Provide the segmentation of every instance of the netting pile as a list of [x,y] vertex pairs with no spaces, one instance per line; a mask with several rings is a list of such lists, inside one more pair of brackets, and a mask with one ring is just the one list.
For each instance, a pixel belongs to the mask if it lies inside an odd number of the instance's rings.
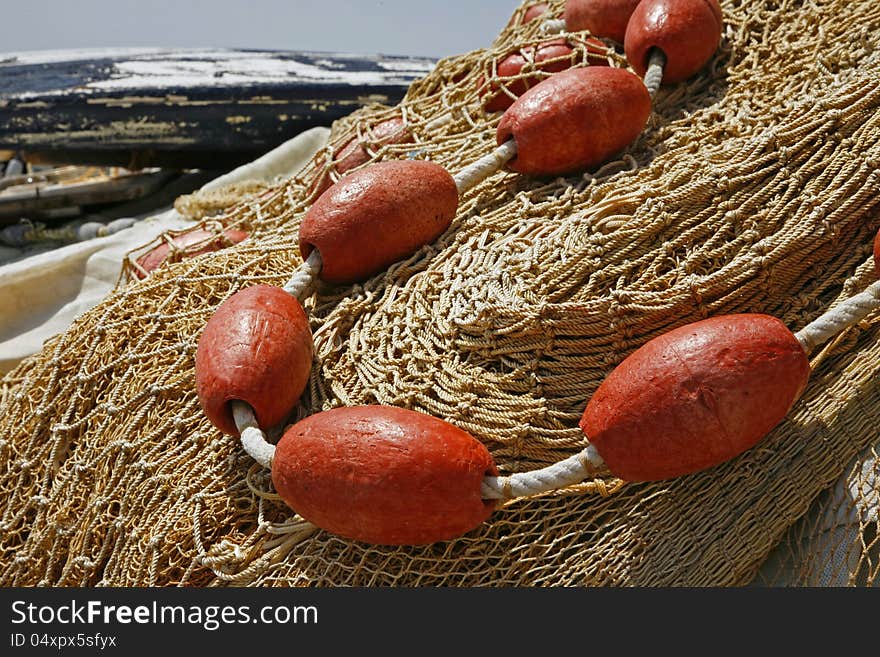
[[[541,181],[510,173],[497,173],[464,197],[451,229],[433,244],[361,285],[321,289],[306,301],[318,354],[297,417],[340,405],[391,404],[427,412],[464,428],[487,445],[503,473],[547,465],[586,447],[577,422],[591,394],[616,364],[651,337],[687,322],[722,313],[765,311],[795,330],[873,280],[870,252],[880,196],[880,5],[872,0],[731,0],[722,3],[726,28],[713,63],[691,81],[660,91],[645,133],[621,159],[585,175]],[[637,485],[602,478],[558,493],[511,501],[483,525],[459,540],[424,547],[380,548],[333,537],[298,518],[273,493],[267,472],[252,463],[235,440],[216,431],[201,413],[194,389],[194,351],[199,334],[219,302],[244,286],[283,283],[300,261],[295,239],[314,177],[323,171],[319,161],[296,177],[225,212],[223,223],[252,231],[252,238],[234,247],[172,264],[142,281],[124,280],[111,296],[3,379],[0,401],[0,585],[732,585],[749,583],[776,544],[797,544],[798,520],[876,439],[880,408],[880,332],[868,321],[815,356],[810,386],[784,422],[765,441],[730,463],[679,480]],[[515,19],[486,50],[444,60],[394,108],[369,106],[334,125],[335,146],[388,118],[403,116],[415,141],[371,148],[373,159],[425,158],[456,172],[493,148],[499,114],[485,114],[478,88],[493,78],[493,63],[516,48],[541,43],[540,20],[520,26]],[[861,536],[839,540],[867,577],[877,577],[876,549]],[[609,49],[611,62],[626,65]]]

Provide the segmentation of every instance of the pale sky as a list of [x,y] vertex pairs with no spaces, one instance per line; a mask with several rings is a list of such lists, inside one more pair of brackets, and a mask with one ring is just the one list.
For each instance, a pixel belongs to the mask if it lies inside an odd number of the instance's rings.
[[215,47],[396,54],[443,57],[489,46],[521,0],[362,0],[327,0],[321,1],[267,0],[0,0],[0,52],[95,47]]

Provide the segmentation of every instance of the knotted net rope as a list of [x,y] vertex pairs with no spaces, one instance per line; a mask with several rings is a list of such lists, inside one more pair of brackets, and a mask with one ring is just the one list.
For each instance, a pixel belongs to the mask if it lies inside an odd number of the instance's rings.
[[[319,288],[304,300],[315,336],[316,355],[308,388],[292,420],[336,406],[380,403],[419,410],[454,423],[486,443],[503,475],[543,468],[589,447],[577,424],[588,398],[614,366],[645,341],[676,326],[724,312],[766,312],[796,331],[873,281],[869,246],[878,227],[880,142],[880,9],[874,1],[817,0],[792,8],[769,0],[722,1],[726,26],[720,50],[706,69],[688,82],[658,90],[648,126],[637,142],[617,160],[585,174],[541,181],[505,172],[491,175],[464,196],[452,228],[437,241],[361,285]],[[811,384],[785,420],[761,444],[725,465],[677,480],[635,486],[602,475],[560,491],[511,500],[481,526],[459,540],[423,547],[384,548],[343,540],[306,524],[277,498],[266,471],[247,456],[236,438],[219,434],[202,415],[195,395],[193,365],[197,337],[220,302],[243,287],[261,283],[283,285],[301,262],[295,243],[318,163],[269,192],[247,197],[219,218],[230,228],[246,226],[252,237],[235,247],[169,264],[142,281],[123,279],[114,293],[2,380],[0,397],[0,582],[4,585],[728,585],[750,583],[775,546],[791,544],[800,519],[876,440],[880,407],[880,335],[871,316],[814,354]],[[514,21],[486,49],[444,60],[394,108],[371,105],[334,124],[331,151],[368,126],[401,115],[412,130],[414,142],[370,146],[371,159],[424,158],[457,172],[492,151],[499,114],[483,113],[478,85],[488,85],[499,57],[547,39],[537,20],[523,26]],[[854,560],[876,576],[870,551],[852,540]],[[609,61],[625,66],[623,58],[609,49]]]

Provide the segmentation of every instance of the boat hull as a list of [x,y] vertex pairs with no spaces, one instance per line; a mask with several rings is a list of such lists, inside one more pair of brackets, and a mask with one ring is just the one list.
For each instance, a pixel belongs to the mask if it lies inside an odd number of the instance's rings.
[[147,50],[0,55],[0,148],[24,152],[29,161],[51,163],[71,162],[129,166],[226,167],[251,160],[309,128],[330,123],[369,103],[395,104],[403,97],[409,85],[432,69],[433,60],[423,58],[267,51],[199,50],[191,51]]

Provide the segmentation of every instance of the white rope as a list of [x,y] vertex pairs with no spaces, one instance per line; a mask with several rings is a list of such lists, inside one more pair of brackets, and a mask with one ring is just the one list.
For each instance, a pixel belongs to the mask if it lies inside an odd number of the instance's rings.
[[[594,447],[591,445],[579,453],[542,469],[520,473],[504,477],[485,477],[481,486],[481,495],[483,499],[508,499],[538,494],[580,483],[603,469],[605,463]],[[236,427],[239,431],[242,445],[248,455],[263,467],[271,469],[276,447],[266,441],[265,434],[259,428],[252,408],[245,402],[234,400],[231,404]]]
[[835,308],[825,313],[802,329],[795,336],[808,355],[814,348],[847,329],[855,325],[876,309],[880,308],[880,280],[869,286],[866,290],[848,299]]
[[322,268],[322,259],[319,250],[314,247],[309,256],[295,271],[288,282],[284,285],[283,289],[299,300],[314,283]]
[[550,19],[543,22],[540,29],[544,34],[555,34],[563,32],[566,28],[566,23],[564,19]]
[[651,49],[648,66],[644,79],[644,83],[652,99],[660,88],[667,59],[663,51],[656,47]]
[[247,454],[263,467],[271,469],[276,447],[267,442],[264,434],[257,425],[253,409],[247,403],[237,400],[231,402],[233,415],[236,426],[240,433],[241,442]]
[[507,477],[485,477],[481,486],[481,495],[483,499],[508,499],[539,494],[579,483],[592,476],[604,468],[604,462],[594,447],[591,445],[583,451],[566,459],[539,470],[513,474]]
[[512,139],[499,146],[490,153],[464,168],[453,177],[460,195],[464,194],[481,182],[504,167],[517,153],[516,142]]

